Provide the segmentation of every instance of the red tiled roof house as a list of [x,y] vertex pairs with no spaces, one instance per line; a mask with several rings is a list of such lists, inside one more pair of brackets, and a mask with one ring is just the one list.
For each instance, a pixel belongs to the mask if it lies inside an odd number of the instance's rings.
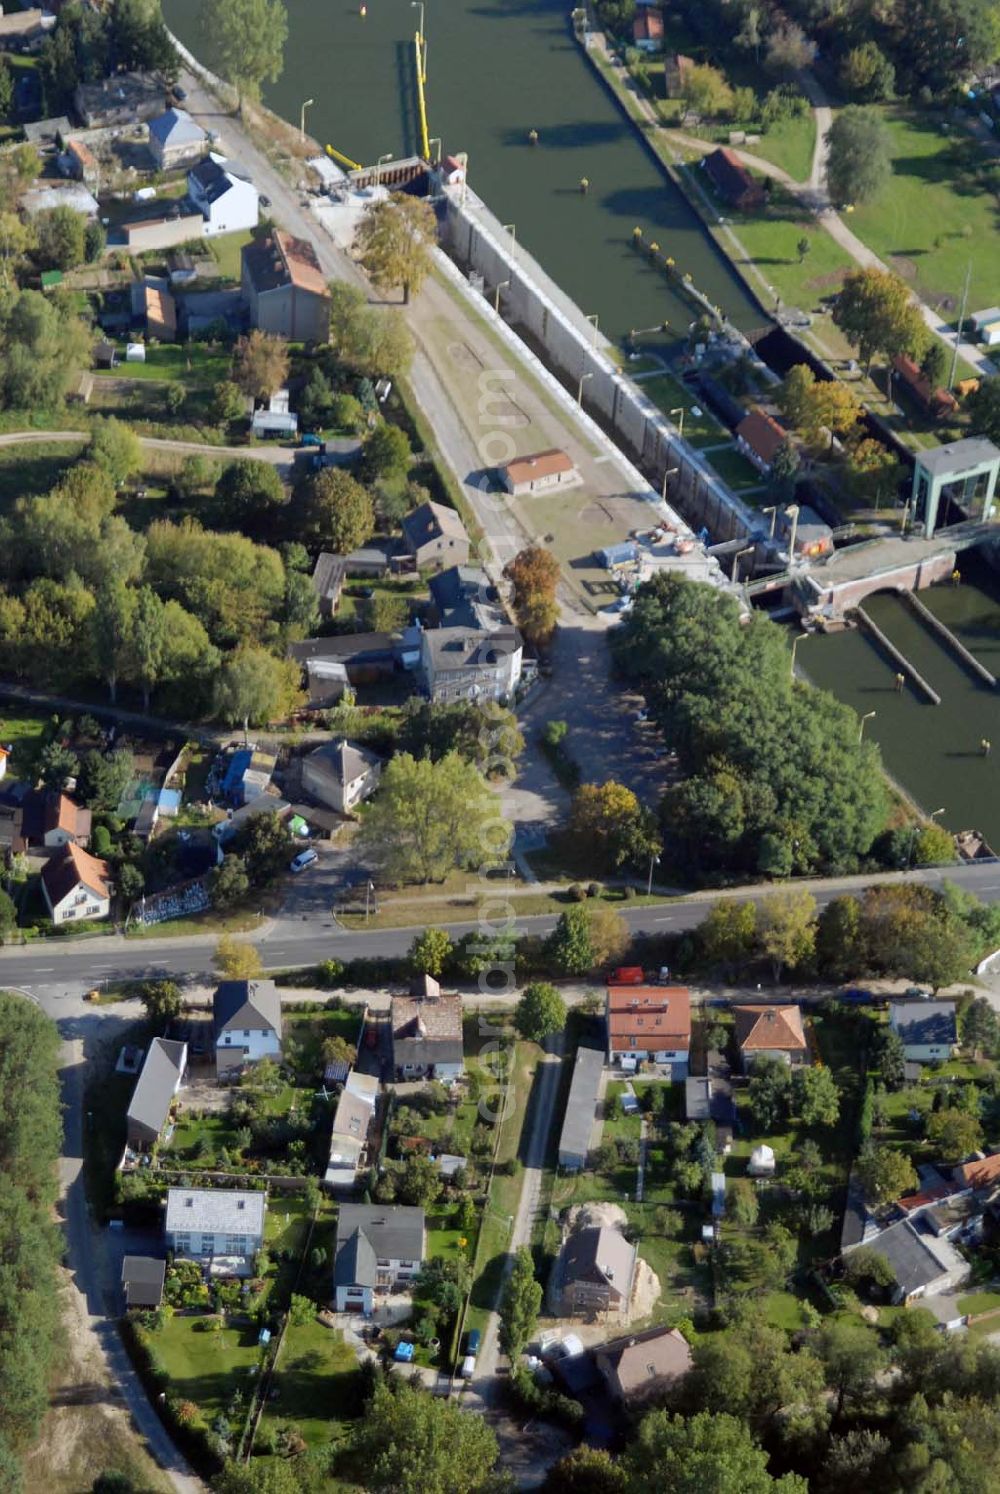
[[808,1045],[803,1025],[801,1010],[797,1005],[747,1005],[733,1007],[736,1036],[744,1072],[749,1071],[757,1060],[764,1057],[796,1065],[808,1061]]
[[626,985],[622,986],[608,985],[606,997],[606,1016],[608,1039],[608,1061],[628,1070],[645,1060],[672,1067],[674,1081],[686,1080],[691,1033],[690,1000],[688,988]]

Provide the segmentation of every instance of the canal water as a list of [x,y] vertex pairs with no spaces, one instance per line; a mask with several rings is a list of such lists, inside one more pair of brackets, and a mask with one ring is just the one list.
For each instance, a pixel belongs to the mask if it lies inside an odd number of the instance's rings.
[[[601,330],[614,339],[669,321],[674,335],[685,334],[693,312],[631,248],[633,227],[640,226],[740,328],[750,330],[766,320],[679,191],[666,178],[570,33],[567,0],[425,0],[425,27],[428,49],[427,103],[430,135],[443,138],[445,152],[468,151],[470,183],[503,222],[514,222],[517,237],[586,313],[598,312]],[[367,0],[367,17],[361,18],[359,0],[288,0],[289,32],[282,78],[263,95],[274,111],[297,125],[303,99],[315,99],[308,115],[308,132],[366,166],[386,153],[412,154],[418,146],[412,44],[420,11],[407,0]],[[163,0],[166,21],[197,56],[205,51],[197,18],[201,0]],[[586,197],[578,189],[583,176],[592,184]],[[540,135],[536,148],[527,141],[532,128]]]
[[[936,707],[909,685],[899,694],[894,687],[895,668],[874,642],[858,630],[804,639],[797,649],[797,662],[815,685],[826,687],[861,713],[877,712],[864,731],[879,743],[888,770],[928,813],[944,807],[940,821],[952,830],[980,829],[995,850],[1000,851],[1000,693],[978,679],[897,596],[882,592],[863,603],[873,620],[942,698]],[[957,588],[947,583],[919,593],[922,601],[994,675],[1000,676],[1000,577],[968,553],[959,558],[963,581]],[[983,756],[979,746],[984,737],[994,744],[990,756]]]

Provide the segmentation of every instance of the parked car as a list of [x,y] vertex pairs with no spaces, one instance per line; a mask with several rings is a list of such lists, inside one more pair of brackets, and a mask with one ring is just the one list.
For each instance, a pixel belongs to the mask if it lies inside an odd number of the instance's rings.
[[271,202],[270,198],[262,194],[258,198],[260,207],[264,209],[269,209],[271,206]]
[[464,1379],[471,1379],[475,1371],[475,1356],[467,1355],[463,1360],[461,1368],[461,1377]]
[[841,993],[839,999],[846,1003],[860,1005],[873,1003],[874,998],[872,991],[862,988],[851,987]]
[[314,433],[304,433],[299,444],[303,448],[318,448],[322,451],[325,451],[325,442],[321,437]]
[[187,91],[181,85],[175,85],[173,89],[173,95],[176,101],[183,103],[187,98]]
[[318,854],[315,849],[310,847],[297,854],[289,864],[290,871],[295,874],[299,873],[318,860]]
[[469,1329],[466,1341],[466,1354],[474,1356],[479,1352],[481,1341],[481,1334],[479,1329]]

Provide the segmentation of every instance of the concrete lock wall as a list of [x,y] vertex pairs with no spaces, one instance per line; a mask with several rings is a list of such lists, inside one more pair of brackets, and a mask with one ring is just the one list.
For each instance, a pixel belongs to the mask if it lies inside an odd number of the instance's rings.
[[875,572],[869,576],[845,582],[838,586],[824,587],[821,598],[810,606],[810,611],[825,610],[830,617],[840,618],[868,597],[884,589],[902,592],[925,589],[950,577],[956,565],[956,550],[950,549],[928,558],[888,570]]
[[669,500],[695,528],[707,525],[715,542],[745,537],[761,528],[757,517],[690,446],[659,408],[608,357],[609,344],[523,248],[517,246],[482,201],[471,191],[461,186],[447,189],[442,239],[458,261],[484,279],[484,293],[491,301],[498,286],[504,316],[538,342],[550,360],[572,382],[582,380],[585,404],[599,413],[620,442],[654,473],[658,483],[671,468],[678,469],[668,482]]

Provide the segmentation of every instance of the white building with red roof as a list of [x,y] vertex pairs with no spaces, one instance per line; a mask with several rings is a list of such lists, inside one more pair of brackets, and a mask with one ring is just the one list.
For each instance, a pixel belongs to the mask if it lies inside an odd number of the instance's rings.
[[683,1081],[687,1076],[691,1031],[690,996],[687,987],[620,985],[608,984],[606,997],[607,1047],[608,1062],[632,1071],[643,1061],[672,1066],[674,1080]]

